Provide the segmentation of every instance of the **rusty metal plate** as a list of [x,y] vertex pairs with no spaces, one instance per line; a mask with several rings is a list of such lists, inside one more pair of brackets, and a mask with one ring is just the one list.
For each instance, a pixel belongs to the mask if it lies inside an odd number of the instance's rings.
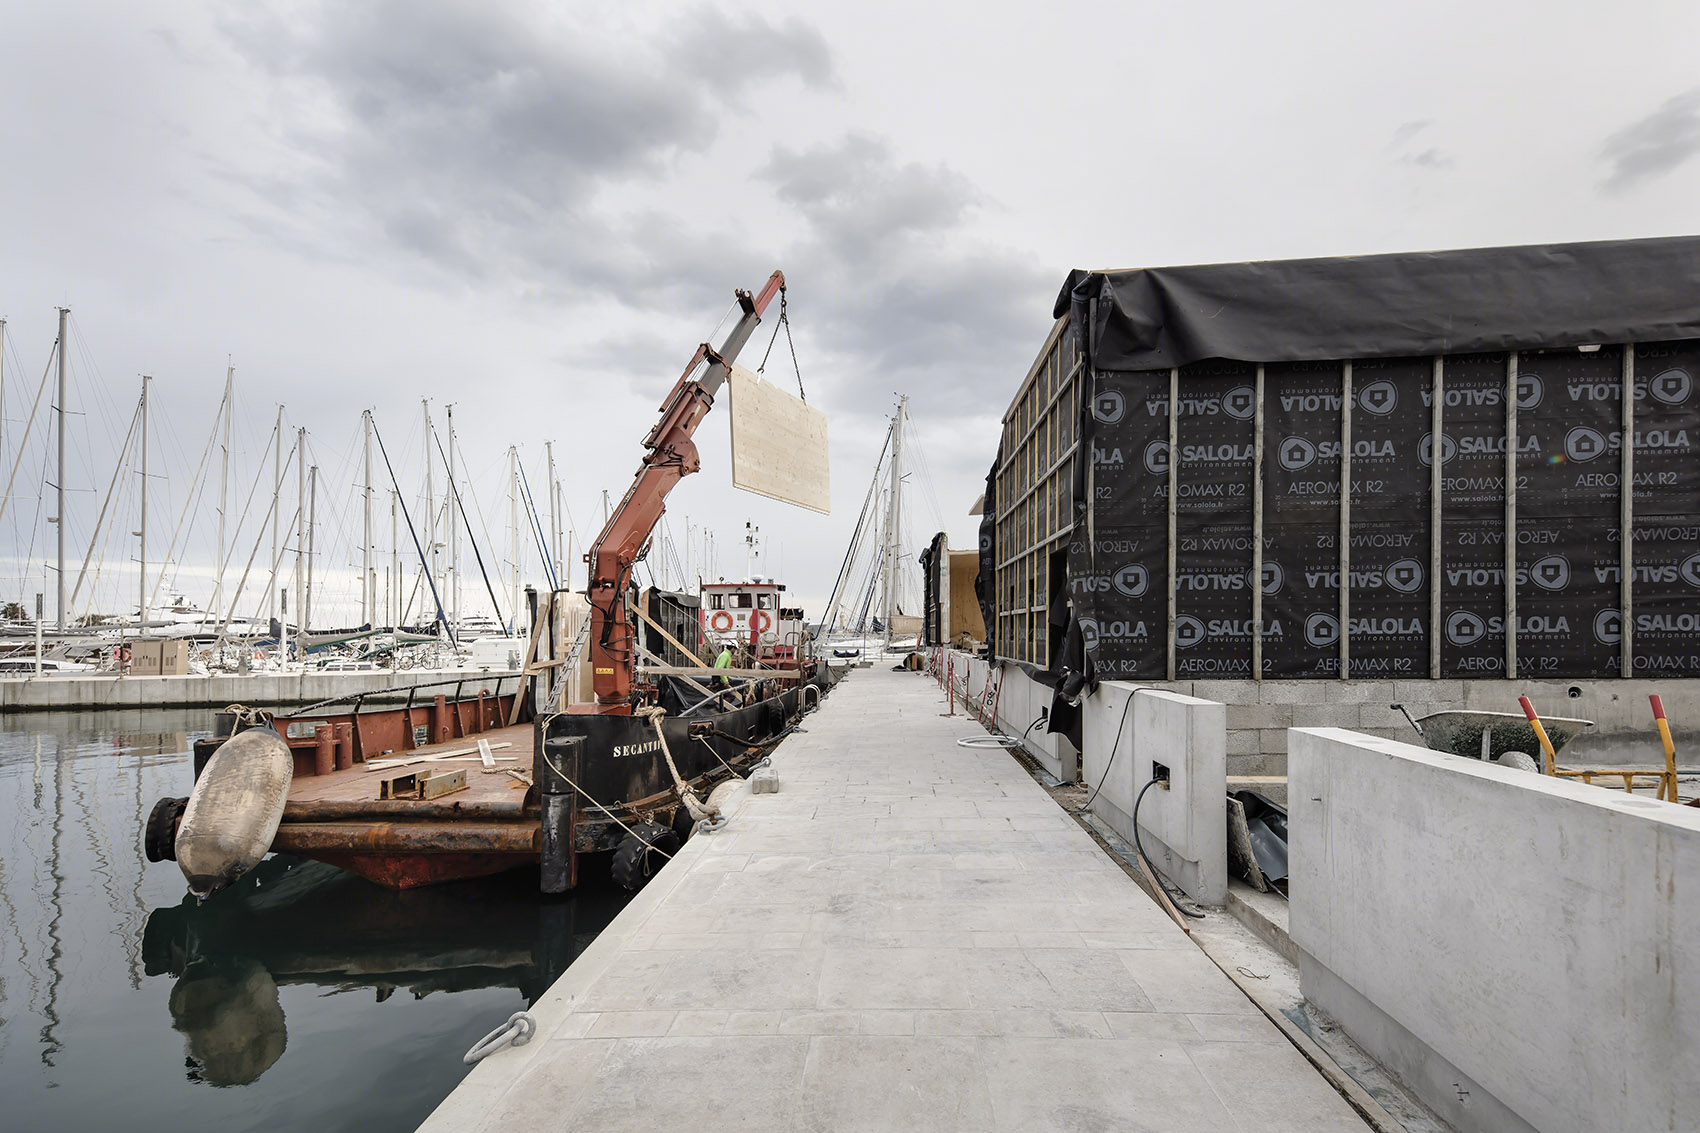
[[432,799],[467,788],[467,771],[463,768],[455,770],[435,773],[421,779],[419,783],[419,798],[424,799]]
[[735,487],[830,515],[830,489],[826,416],[822,413],[752,372],[734,365],[730,375],[732,480]]

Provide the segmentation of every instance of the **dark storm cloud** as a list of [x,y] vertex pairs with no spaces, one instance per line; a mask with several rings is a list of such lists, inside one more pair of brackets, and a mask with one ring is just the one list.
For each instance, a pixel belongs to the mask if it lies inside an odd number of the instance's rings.
[[548,275],[557,286],[606,290],[632,279],[618,207],[599,200],[633,180],[655,178],[682,154],[706,150],[717,134],[717,117],[753,82],[788,75],[817,86],[833,81],[829,50],[819,33],[795,20],[778,25],[704,11],[682,18],[662,40],[622,39],[617,51],[513,9],[480,5],[392,3],[319,8],[287,19],[242,9],[227,22],[226,32],[251,63],[278,79],[289,116],[278,128],[279,140],[303,159],[293,175],[248,177],[250,185],[305,232],[322,231],[321,239],[379,239],[418,255],[454,279]]
[[1433,121],[1424,119],[1404,122],[1394,129],[1388,149],[1399,153],[1398,161],[1404,164],[1432,170],[1450,170],[1454,165],[1453,159],[1439,148],[1430,146],[1413,153],[1407,144],[1429,129]]
[[[797,222],[780,241],[715,215],[681,192],[666,200],[629,192],[661,185],[683,155],[711,152],[720,117],[742,113],[761,83],[784,79],[826,89],[837,84],[831,52],[820,32],[795,19],[770,20],[701,8],[672,21],[663,34],[593,41],[517,9],[392,3],[317,9],[285,19],[241,9],[226,31],[251,64],[272,78],[287,114],[268,128],[290,158],[273,164],[288,174],[244,175],[254,232],[322,258],[392,258],[388,271],[443,288],[499,286],[523,300],[607,300],[646,315],[643,330],[611,329],[607,341],[575,344],[576,369],[626,376],[647,391],[672,378],[740,286],[757,287],[776,265],[788,273],[803,373],[857,375],[858,389],[810,388],[826,407],[854,414],[885,413],[889,390],[907,389],[916,414],[959,417],[967,404],[1001,411],[1044,338],[1052,294],[1068,264],[1043,269],[972,234],[974,222],[988,204],[971,180],[941,163],[900,160],[881,139],[855,133],[826,145],[775,148],[753,175]],[[776,311],[750,348],[765,350]],[[724,175],[733,184],[753,171],[732,165]]]
[[1394,149],[1402,146],[1413,137],[1431,125],[1431,120],[1411,120],[1401,124],[1394,130],[1391,145]]
[[1027,369],[1049,324],[1049,305],[1067,265],[1044,270],[1030,260],[992,246],[969,232],[969,221],[984,201],[969,180],[943,165],[899,161],[883,141],[853,134],[834,144],[797,151],[780,147],[761,172],[782,200],[794,206],[808,225],[806,238],[787,253],[796,266],[795,279],[807,281],[825,300],[798,309],[799,326],[806,316],[813,342],[868,375],[875,387],[836,391],[832,399],[846,412],[885,413],[890,390],[909,392],[914,414],[941,419],[992,408],[1000,413]]
[[1613,134],[1602,144],[1601,155],[1610,164],[1610,172],[1602,187],[1609,192],[1619,192],[1668,173],[1700,152],[1700,87],[1668,99],[1659,109]]

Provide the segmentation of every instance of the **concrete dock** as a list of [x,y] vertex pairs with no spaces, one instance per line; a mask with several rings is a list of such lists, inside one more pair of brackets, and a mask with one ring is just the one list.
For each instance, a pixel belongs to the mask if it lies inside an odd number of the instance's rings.
[[1316,1131],[1365,1129],[1363,1121],[1224,974],[1005,751],[957,745],[956,740],[986,733],[966,715],[948,716],[936,682],[878,667],[852,673],[775,753],[780,793],[736,796],[724,831],[693,838],[533,1008],[539,1034],[482,1061],[421,1127],[431,1131],[538,1129],[1087,1129]]

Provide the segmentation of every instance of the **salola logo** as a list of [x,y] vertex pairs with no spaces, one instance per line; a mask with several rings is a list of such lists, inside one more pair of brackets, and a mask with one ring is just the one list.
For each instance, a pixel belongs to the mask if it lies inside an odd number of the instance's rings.
[[[1419,443],[1419,461],[1425,466],[1433,466],[1433,433],[1424,433]],[[1452,461],[1457,452],[1457,445],[1452,437],[1443,434],[1441,440],[1441,459],[1443,465]]]
[[1700,553],[1696,553],[1685,559],[1679,568],[1679,574],[1686,583],[1700,589]]
[[1282,467],[1289,471],[1299,471],[1313,463],[1316,459],[1317,451],[1314,444],[1302,437],[1288,437],[1282,441],[1279,447],[1279,460]]
[[1555,554],[1546,556],[1536,561],[1528,570],[1528,577],[1531,582],[1547,591],[1557,591],[1565,589],[1569,585],[1571,572],[1569,562],[1564,556]]
[[1205,635],[1204,625],[1199,619],[1190,615],[1182,615],[1176,618],[1174,625],[1174,637],[1177,648],[1190,648],[1202,641]]
[[1517,381],[1516,403],[1519,410],[1531,410],[1540,405],[1544,396],[1544,384],[1541,378],[1534,374],[1520,374]]
[[1115,390],[1101,390],[1095,396],[1092,407],[1093,415],[1098,421],[1107,425],[1118,424],[1124,417],[1126,408],[1123,394]]
[[1242,420],[1249,419],[1256,413],[1256,391],[1250,386],[1240,386],[1232,389],[1222,397],[1222,408],[1229,416]]
[[1358,394],[1358,403],[1361,408],[1370,413],[1383,416],[1392,413],[1397,406],[1398,400],[1397,389],[1391,381],[1379,380],[1365,386]]
[[1339,621],[1334,615],[1323,613],[1315,613],[1307,617],[1304,628],[1305,641],[1313,647],[1322,648],[1337,644],[1339,639]]
[[1273,560],[1265,560],[1261,566],[1262,590],[1265,595],[1272,595],[1278,593],[1284,585],[1284,571],[1280,564]]
[[1487,631],[1487,626],[1483,618],[1470,611],[1455,611],[1446,619],[1445,630],[1447,640],[1455,646],[1466,647],[1476,644],[1484,637]]
[[1167,441],[1153,441],[1146,446],[1144,453],[1144,465],[1147,471],[1154,475],[1167,475],[1170,461],[1169,445]]
[[1673,405],[1685,402],[1692,392],[1693,384],[1690,375],[1682,369],[1672,368],[1664,371],[1654,377],[1648,385],[1653,397],[1664,403]]
[[1095,618],[1080,618],[1080,624],[1084,649],[1091,653],[1095,653],[1098,647],[1100,638],[1099,624]]
[[1600,610],[1593,620],[1593,634],[1598,642],[1605,645],[1614,645],[1620,643],[1622,630],[1620,611],[1614,609]]
[[1608,450],[1608,443],[1606,437],[1598,431],[1588,426],[1578,426],[1571,429],[1565,436],[1564,447],[1566,457],[1569,461],[1580,463],[1590,461]]
[[1113,584],[1120,593],[1131,598],[1139,598],[1147,592],[1149,582],[1147,568],[1138,564],[1128,564],[1117,571],[1113,577]]
[[1384,580],[1389,587],[1402,593],[1411,593],[1423,587],[1424,569],[1416,559],[1405,558],[1397,561],[1388,566],[1383,573]]
[[1125,466],[1125,458],[1121,448],[1105,448],[1094,446],[1093,451],[1093,463],[1095,467],[1103,467],[1109,469],[1116,469]]

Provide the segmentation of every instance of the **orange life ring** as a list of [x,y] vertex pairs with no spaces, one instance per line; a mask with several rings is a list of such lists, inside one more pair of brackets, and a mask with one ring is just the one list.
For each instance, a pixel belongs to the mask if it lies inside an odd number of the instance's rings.
[[728,611],[722,610],[713,614],[710,623],[712,628],[718,632],[725,632],[731,629],[733,624],[732,616]]
[[766,630],[771,623],[769,617],[764,613],[758,610],[751,613],[749,623],[751,628],[758,633]]

